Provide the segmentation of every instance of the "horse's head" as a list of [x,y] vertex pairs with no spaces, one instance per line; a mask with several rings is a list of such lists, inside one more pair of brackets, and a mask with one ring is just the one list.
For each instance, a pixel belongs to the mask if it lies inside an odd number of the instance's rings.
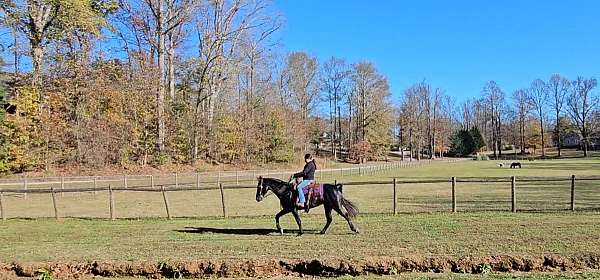
[[269,190],[269,188],[267,185],[263,184],[264,182],[264,181],[261,175],[260,177],[257,178],[258,181],[256,195],[256,201],[258,202],[262,201]]

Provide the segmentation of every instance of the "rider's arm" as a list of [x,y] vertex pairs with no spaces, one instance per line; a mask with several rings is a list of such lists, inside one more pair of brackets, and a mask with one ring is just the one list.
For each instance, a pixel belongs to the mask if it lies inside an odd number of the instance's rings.
[[295,178],[305,177],[308,172],[310,171],[309,168],[310,168],[309,164],[306,164],[304,167],[303,171],[300,172],[293,175],[294,179]]

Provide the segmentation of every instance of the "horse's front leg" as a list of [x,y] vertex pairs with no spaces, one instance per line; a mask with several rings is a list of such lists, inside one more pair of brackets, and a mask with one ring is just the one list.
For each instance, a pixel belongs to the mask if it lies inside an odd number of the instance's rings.
[[283,230],[280,225],[280,217],[290,212],[289,210],[284,209],[277,213],[275,217],[276,223],[276,227],[278,232],[282,235],[283,235]]
[[300,216],[297,210],[298,209],[294,209],[293,211],[292,209],[292,214],[293,214],[299,228],[299,234],[297,235],[301,235],[305,232],[303,230]]

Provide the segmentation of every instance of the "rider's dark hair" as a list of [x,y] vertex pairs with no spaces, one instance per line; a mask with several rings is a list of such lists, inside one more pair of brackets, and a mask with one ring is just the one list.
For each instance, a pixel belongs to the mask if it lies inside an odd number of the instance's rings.
[[305,154],[304,159],[307,160],[312,159],[312,155],[310,153],[306,153],[308,154]]

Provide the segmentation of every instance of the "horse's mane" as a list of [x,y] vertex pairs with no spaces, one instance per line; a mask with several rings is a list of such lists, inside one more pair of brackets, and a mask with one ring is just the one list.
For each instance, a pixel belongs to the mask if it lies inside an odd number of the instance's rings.
[[284,184],[288,184],[288,182],[282,180],[277,178],[263,178],[263,180],[267,181],[265,180],[274,181],[275,183]]
[[292,188],[290,188],[290,184],[286,181],[276,178],[263,178],[263,183],[266,183],[272,187],[276,187],[281,191],[288,191]]

